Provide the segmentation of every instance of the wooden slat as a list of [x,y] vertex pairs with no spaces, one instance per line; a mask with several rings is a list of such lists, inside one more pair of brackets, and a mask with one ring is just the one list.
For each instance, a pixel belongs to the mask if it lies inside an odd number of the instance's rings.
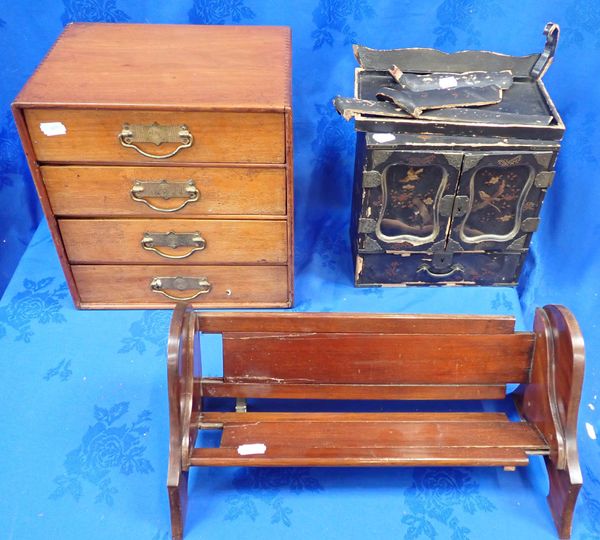
[[528,465],[528,456],[522,449],[516,448],[434,448],[374,448],[370,447],[358,448],[302,448],[291,450],[287,448],[268,447],[264,455],[240,456],[235,448],[198,448],[193,450],[190,462],[193,466],[321,466],[522,466]]
[[510,334],[514,332],[515,318],[510,316],[440,315],[390,314],[372,313],[299,313],[291,312],[268,313],[223,312],[219,313],[196,313],[197,329],[205,333],[244,332],[318,332],[322,333],[359,332],[369,332],[403,334]]
[[331,448],[369,447],[392,448],[415,447],[453,447],[457,448],[482,447],[512,447],[535,451],[546,446],[537,431],[526,422],[484,421],[437,421],[433,420],[384,422],[371,421],[349,422],[322,421],[314,422],[307,420],[300,425],[294,421],[262,422],[249,419],[224,424],[220,447],[237,447],[244,444],[263,443],[267,446],[298,448],[324,447]]
[[229,382],[275,382],[306,383],[310,382],[384,384],[457,384],[464,383],[475,384],[528,382],[534,334],[526,333],[507,335],[426,335],[360,334],[264,334],[224,333],[223,337],[224,379]]
[[202,386],[201,395],[208,397],[228,397],[286,399],[354,399],[377,400],[429,400],[434,399],[459,400],[503,399],[506,394],[506,385],[491,385],[451,384],[443,385],[427,384],[421,385],[361,384],[316,384],[312,383],[304,384],[284,383],[276,384],[246,383],[242,382],[228,383],[219,378],[204,378],[201,382],[196,380],[196,387]]
[[509,421],[505,413],[481,412],[388,412],[384,413],[322,412],[250,412],[246,413],[230,412],[204,412],[199,415],[199,421],[211,423],[238,424],[280,422],[327,422],[336,424],[341,423],[362,423],[366,422],[377,423],[414,423],[433,422],[437,423],[454,422],[491,422],[496,423],[501,422],[508,423]]

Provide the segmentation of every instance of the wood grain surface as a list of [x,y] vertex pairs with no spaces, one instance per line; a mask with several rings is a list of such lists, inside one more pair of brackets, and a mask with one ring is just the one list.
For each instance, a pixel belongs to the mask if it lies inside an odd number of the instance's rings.
[[351,334],[254,334],[233,332],[223,334],[223,353],[224,379],[229,382],[266,382],[277,380],[298,383],[304,382],[382,384],[425,384],[429,383],[456,384],[464,383],[475,384],[527,382],[529,375],[534,334],[494,335],[489,336],[475,335]]
[[[204,277],[212,284],[212,290],[207,294],[201,295],[191,303],[196,307],[219,307],[223,306],[264,307],[276,305],[286,308],[288,296],[287,270],[286,266],[186,266],[182,267],[147,265],[142,266],[134,265],[123,266],[107,265],[73,265],[72,269],[83,307],[96,308],[102,307],[119,308],[173,308],[177,302],[149,289],[153,277],[162,276]],[[181,292],[172,291],[173,294],[181,295]]]
[[[287,258],[286,221],[240,220],[165,219],[160,221],[148,219],[59,219],[58,223],[70,263],[103,264],[129,263],[168,264],[186,266],[192,264],[231,264],[235,263],[272,264],[286,264]],[[199,233],[206,243],[205,248],[181,259],[170,259],[143,248],[141,242],[146,233]],[[174,247],[155,246],[162,253],[178,256],[189,253],[193,247]]]
[[[46,163],[66,162],[71,163],[149,163],[153,164],[184,163],[285,163],[285,133],[283,113],[262,113],[145,111],[139,110],[25,109],[25,116],[37,160]],[[117,138],[125,123],[144,125],[177,126],[185,124],[194,137],[192,146],[184,149],[168,159],[154,159],[143,156],[134,149],[122,146]],[[142,149],[153,154],[163,155],[175,149],[179,143],[164,143],[159,146],[149,143],[138,143]],[[67,129],[64,135],[47,136],[42,130],[40,124],[59,122]]]
[[280,111],[291,106],[291,33],[288,27],[200,25],[96,24],[79,23],[68,25],[44,61],[17,97],[16,102],[24,106],[31,104],[135,108],[144,107],[155,108],[243,110],[255,109]]
[[[280,167],[120,167],[112,166],[42,166],[41,171],[54,214],[58,216],[103,217],[144,217],[161,218],[235,215],[242,216],[286,216],[286,170]],[[163,180],[171,183],[192,180],[200,194],[197,200],[174,212],[163,212],[152,209],[144,203],[132,199],[131,190],[135,181],[156,182]],[[184,199],[180,198],[165,199],[154,197],[145,199],[156,207],[169,210],[180,206]]]

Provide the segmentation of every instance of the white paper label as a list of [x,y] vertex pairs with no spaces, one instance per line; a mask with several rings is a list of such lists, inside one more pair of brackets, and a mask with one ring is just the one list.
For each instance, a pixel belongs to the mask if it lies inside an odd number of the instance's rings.
[[456,87],[458,83],[455,77],[453,76],[449,76],[447,77],[443,77],[439,80],[439,84],[440,88],[445,89],[452,88]]
[[585,425],[587,433],[590,439],[595,440],[597,439],[597,436],[593,425],[587,422],[586,421]]
[[393,134],[387,133],[377,133],[373,134],[373,139],[377,142],[382,143],[389,142],[395,140],[395,136]]
[[255,443],[251,444],[245,444],[238,446],[237,451],[239,455],[247,455],[264,454],[266,451],[266,445],[262,443]]
[[65,135],[67,131],[66,127],[63,123],[59,122],[45,122],[40,124],[40,128],[43,133],[47,136]]

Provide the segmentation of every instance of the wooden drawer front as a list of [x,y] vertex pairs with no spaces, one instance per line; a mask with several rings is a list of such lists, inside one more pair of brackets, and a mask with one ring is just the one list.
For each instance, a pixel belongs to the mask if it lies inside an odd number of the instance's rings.
[[[192,112],[96,110],[26,109],[25,116],[38,162],[171,163],[208,163],[285,163],[285,130],[283,113]],[[165,159],[156,159],[144,156],[133,148],[124,147],[118,139],[125,123],[135,126],[151,126],[156,123],[162,126],[173,126],[176,132],[183,123],[194,137],[192,145]],[[158,146],[152,143],[136,143],[143,151],[158,155],[165,155],[179,146],[180,142],[166,142]]]
[[[171,266],[115,266],[111,265],[91,266],[82,266],[74,265],[72,269],[83,307],[120,307],[135,308],[172,307],[175,301],[151,289],[151,284],[155,278],[168,277],[177,277],[204,278],[210,285],[210,291],[195,298],[192,303],[197,306],[214,307],[243,306],[254,307],[284,307],[289,305],[288,298],[287,267],[283,266],[188,266],[175,268]],[[193,290],[165,291],[174,296],[188,297],[198,292]]]
[[[43,166],[41,170],[53,211],[58,216],[145,216],[161,218],[172,218],[176,216],[197,217],[205,215],[273,215],[284,216],[286,212],[286,174],[284,168],[180,167],[120,167],[98,166]],[[191,180],[198,196],[165,198],[161,197],[149,197],[142,191],[133,193],[137,200],[132,199],[132,191],[136,182],[162,182],[172,187]],[[150,205],[160,209],[153,209]]]
[[[141,219],[117,220],[59,219],[59,227],[70,263],[142,263],[187,265],[194,264],[269,263],[287,263],[287,225],[285,221],[243,220],[180,220],[176,219],[162,220],[145,220]],[[205,243],[204,249],[196,250],[197,245],[172,248],[160,245],[158,240],[153,248],[167,255],[180,256],[195,250],[186,258],[167,258],[154,251],[142,247],[142,238],[168,232],[181,233],[198,233]]]

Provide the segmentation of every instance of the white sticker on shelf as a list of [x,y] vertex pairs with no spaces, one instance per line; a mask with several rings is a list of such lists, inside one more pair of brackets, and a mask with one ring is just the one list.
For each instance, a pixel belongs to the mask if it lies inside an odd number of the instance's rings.
[[456,87],[458,83],[457,79],[453,76],[449,76],[447,77],[443,77],[439,80],[439,84],[440,88],[445,89],[452,88]]
[[65,135],[67,131],[66,126],[61,122],[44,122],[40,124],[40,129],[45,135],[50,137],[60,135]]
[[395,140],[395,135],[394,135],[390,133],[376,133],[371,137],[377,142],[382,143],[389,142]]
[[249,455],[264,454],[266,451],[266,445],[262,443],[254,443],[250,444],[245,444],[238,446],[237,451],[239,455]]

